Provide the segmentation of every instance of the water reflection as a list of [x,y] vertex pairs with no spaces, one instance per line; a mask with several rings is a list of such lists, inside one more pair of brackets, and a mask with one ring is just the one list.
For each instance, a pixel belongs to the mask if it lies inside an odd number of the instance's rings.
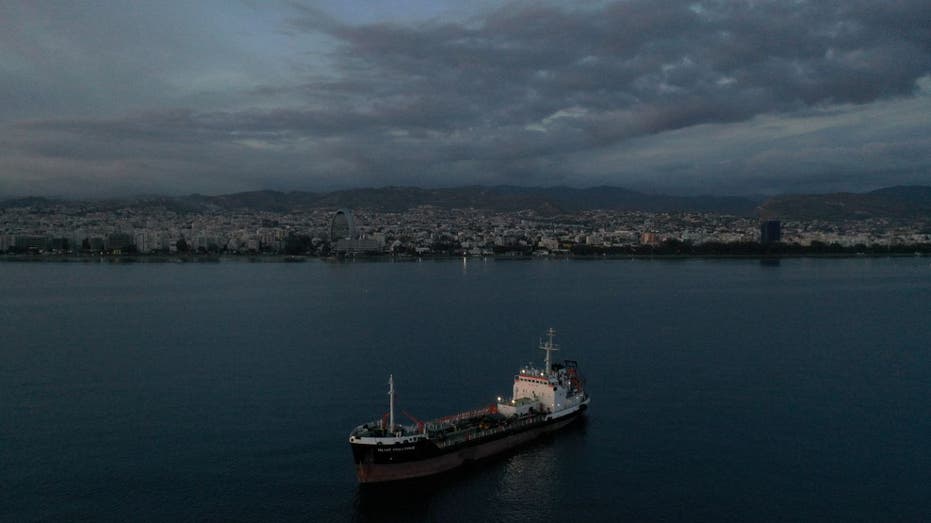
[[428,520],[431,501],[442,482],[438,481],[431,482],[420,480],[415,481],[380,485],[359,485],[354,499],[355,513],[354,521],[383,521]]
[[530,510],[536,520],[541,515],[549,515],[553,513],[554,498],[558,495],[556,489],[561,483],[559,476],[560,464],[560,454],[553,445],[537,445],[532,449],[514,456],[506,464],[504,474],[499,481],[496,496],[496,505],[514,513],[500,514],[505,520],[516,521],[526,518],[521,515]]

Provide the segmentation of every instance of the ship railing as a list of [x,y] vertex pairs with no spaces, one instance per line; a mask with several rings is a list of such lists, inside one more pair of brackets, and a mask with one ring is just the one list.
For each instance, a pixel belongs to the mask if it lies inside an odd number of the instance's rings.
[[432,420],[428,422],[428,426],[436,428],[445,425],[457,423],[469,419],[494,414],[498,411],[494,405],[488,407],[466,411]]
[[381,431],[383,430],[380,424],[380,420],[374,420],[367,423],[361,424],[354,428],[351,432],[352,435],[359,435],[365,433]]
[[403,437],[414,436],[414,437],[422,435],[423,431],[416,426],[412,425],[404,425],[396,424],[394,433],[387,430],[387,427],[384,427],[381,420],[375,420],[368,423],[357,426],[351,431],[351,435],[369,437],[394,437],[395,433],[399,433]]
[[435,444],[440,448],[444,448],[465,442],[484,438],[496,434],[513,430],[513,429],[533,424],[544,416],[540,414],[534,414],[534,415],[510,421],[503,425],[498,426],[483,430],[475,431],[468,430],[459,434],[455,434],[441,441],[436,441]]

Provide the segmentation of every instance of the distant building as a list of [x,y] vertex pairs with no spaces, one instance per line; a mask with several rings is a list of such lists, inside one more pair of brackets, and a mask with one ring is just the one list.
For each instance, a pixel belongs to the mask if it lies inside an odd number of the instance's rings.
[[777,243],[781,241],[781,222],[777,220],[768,220],[762,222],[760,225],[760,243],[765,245],[766,244]]
[[655,246],[661,243],[659,235],[654,232],[643,232],[640,237],[640,245],[646,245]]
[[24,235],[15,237],[14,244],[16,249],[22,252],[38,252],[48,250],[49,237],[41,236]]
[[336,242],[334,249],[337,254],[350,254],[373,253],[377,253],[382,251],[384,247],[384,243],[375,239],[365,238],[359,238],[357,239],[341,239]]
[[68,239],[63,237],[53,237],[48,240],[48,247],[53,251],[60,251],[58,252],[66,251],[70,249],[70,243]]
[[331,242],[335,243],[339,240],[349,240],[354,239],[356,235],[353,217],[351,210],[345,209],[340,209],[332,216],[330,227],[330,238]]
[[94,252],[104,251],[105,242],[103,238],[97,237],[87,238],[87,250]]
[[384,248],[384,237],[376,238],[364,238],[357,233],[352,212],[347,209],[340,209],[332,216],[330,228],[330,238],[336,255],[349,255],[381,252]]
[[105,249],[114,253],[117,254],[129,251],[134,247],[133,238],[132,236],[126,233],[116,232],[117,233],[112,233],[107,236],[105,244]]

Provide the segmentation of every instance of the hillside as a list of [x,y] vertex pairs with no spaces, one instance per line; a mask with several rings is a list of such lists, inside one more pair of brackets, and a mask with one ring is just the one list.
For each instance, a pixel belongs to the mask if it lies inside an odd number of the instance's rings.
[[835,221],[849,219],[861,219],[880,218],[892,220],[908,220],[931,219],[931,187],[923,186],[897,186],[864,193],[837,193],[813,195],[786,195],[770,198],[760,206],[760,216],[769,219],[798,220],[814,220]]
[[621,211],[665,212],[702,212],[742,216],[759,216],[765,219],[834,221],[854,219],[880,218],[897,221],[931,220],[931,186],[896,186],[863,193],[842,193],[776,196],[765,200],[743,197],[701,196],[689,197],[649,194],[616,187],[605,186],[581,189],[568,187],[466,186],[454,188],[429,189],[412,187],[365,188],[329,192],[275,191],[255,191],[213,196],[195,194],[181,197],[152,196],[79,202],[32,197],[1,201],[0,208],[28,207],[40,209],[63,205],[103,211],[131,208],[142,210],[149,208],[164,208],[179,212],[212,212],[230,210],[284,212],[323,208],[333,209],[341,207],[389,212],[399,212],[425,205],[447,208],[474,208],[501,211],[531,210],[546,216],[598,209]]

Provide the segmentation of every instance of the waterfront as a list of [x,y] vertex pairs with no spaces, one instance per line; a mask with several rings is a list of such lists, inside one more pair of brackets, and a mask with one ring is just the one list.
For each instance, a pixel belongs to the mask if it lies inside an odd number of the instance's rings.
[[[926,401],[931,395],[931,267],[926,257],[849,259],[729,260],[550,260],[507,262],[476,259],[397,263],[64,264],[6,263],[0,266],[0,325],[4,338],[0,355],[0,520],[350,520],[523,521],[542,519],[611,521],[704,520],[921,520],[931,513],[923,487],[931,482],[931,428]],[[560,330],[561,357],[578,359],[594,401],[588,422],[517,453],[409,490],[364,490],[356,487],[347,439],[349,429],[384,412],[386,374],[396,375],[401,407],[423,419],[477,406],[507,391],[518,364],[537,359],[536,338],[550,325]]]

